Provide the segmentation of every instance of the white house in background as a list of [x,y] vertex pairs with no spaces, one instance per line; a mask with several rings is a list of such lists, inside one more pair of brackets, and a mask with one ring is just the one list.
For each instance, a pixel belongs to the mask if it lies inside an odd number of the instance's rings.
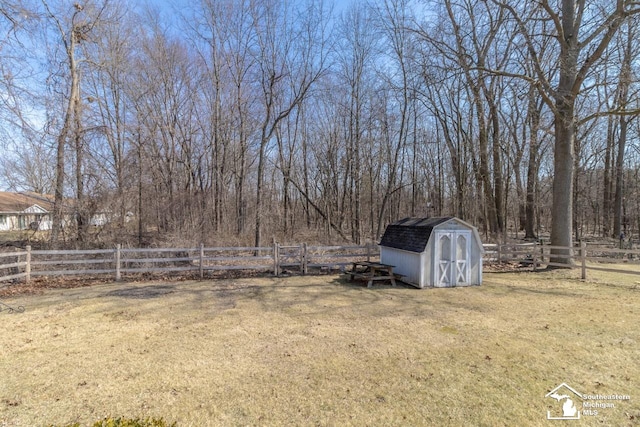
[[401,280],[418,288],[431,287],[444,287],[480,285],[482,281],[482,266],[483,246],[476,228],[460,219],[453,217],[434,217],[432,218],[405,218],[389,225],[386,229],[380,243],[380,257],[382,263],[395,266],[394,272],[403,276]]
[[[50,230],[52,226],[52,214],[54,202],[53,196],[49,195],[44,195],[28,192],[0,192],[0,231],[30,230]],[[109,222],[111,217],[109,212],[94,212],[89,222],[92,226],[100,227],[105,225]],[[69,201],[68,206],[64,207],[63,221],[62,222],[64,227],[68,226],[74,223],[74,218],[72,205],[74,201]]]
[[53,207],[53,201],[50,197],[33,193],[22,193],[0,192],[0,231],[6,231],[32,229],[49,230],[51,227],[51,211]]

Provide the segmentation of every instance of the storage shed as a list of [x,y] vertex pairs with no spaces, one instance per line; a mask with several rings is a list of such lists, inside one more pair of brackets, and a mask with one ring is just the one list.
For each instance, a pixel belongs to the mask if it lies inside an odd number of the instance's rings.
[[391,224],[387,227],[380,243],[380,251],[381,263],[393,265],[395,273],[403,276],[401,280],[418,288],[431,287],[444,287],[480,285],[482,281],[482,265],[483,247],[477,229],[471,225],[455,217],[433,217],[431,218],[406,218]]

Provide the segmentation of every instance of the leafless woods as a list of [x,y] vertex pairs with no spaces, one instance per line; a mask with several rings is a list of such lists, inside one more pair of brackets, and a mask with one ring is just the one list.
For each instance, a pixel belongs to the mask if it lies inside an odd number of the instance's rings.
[[[499,239],[507,234],[530,238],[550,233],[553,243],[567,245],[584,235],[613,236],[640,232],[638,86],[638,3],[634,1],[557,0],[523,1],[477,0],[353,2],[349,7],[316,0],[297,2],[266,0],[202,0],[160,9],[134,7],[122,0],[9,0],[0,4],[0,116],[4,150],[0,165],[6,189],[55,194],[52,240],[115,240],[143,244],[152,236],[196,242],[264,243],[272,237],[293,241],[301,234],[322,241],[348,240],[358,243],[379,237],[386,223],[403,216],[457,215],[477,225],[488,238]],[[110,219],[98,232],[92,229],[91,218],[99,213]],[[75,221],[62,221],[71,212]]]

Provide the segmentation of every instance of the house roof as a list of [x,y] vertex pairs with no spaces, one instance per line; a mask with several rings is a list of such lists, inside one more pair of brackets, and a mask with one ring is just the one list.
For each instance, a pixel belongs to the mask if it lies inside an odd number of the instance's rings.
[[433,217],[429,218],[405,218],[388,225],[379,245],[382,246],[420,253],[424,251],[434,228],[435,227],[454,218],[455,217]]
[[37,206],[46,211],[51,211],[53,207],[53,201],[51,196],[41,195],[34,193],[26,193],[0,192],[0,213],[22,213],[26,210],[34,206]]

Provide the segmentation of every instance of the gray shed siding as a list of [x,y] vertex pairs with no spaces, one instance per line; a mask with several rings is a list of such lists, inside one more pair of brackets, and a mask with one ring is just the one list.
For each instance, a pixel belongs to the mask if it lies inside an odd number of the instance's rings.
[[381,258],[385,264],[394,265],[394,272],[396,272],[403,275],[402,281],[417,287],[422,287],[421,285],[424,281],[423,272],[420,266],[422,263],[421,259],[423,254],[419,253],[411,252],[398,249],[380,246],[380,253]]

